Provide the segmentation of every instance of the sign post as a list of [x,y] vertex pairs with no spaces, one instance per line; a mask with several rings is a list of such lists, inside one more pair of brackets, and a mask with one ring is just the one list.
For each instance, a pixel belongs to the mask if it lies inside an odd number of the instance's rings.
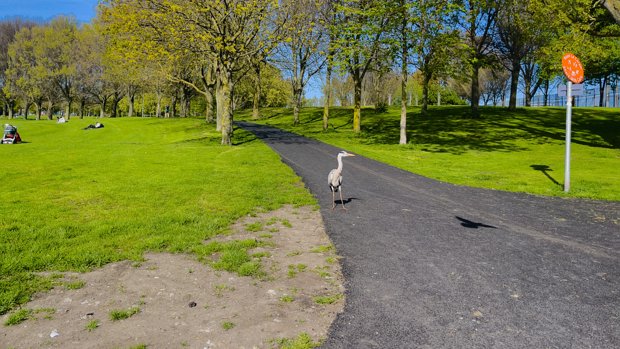
[[565,162],[564,185],[564,192],[569,192],[570,186],[570,167],[571,141],[572,107],[572,82],[569,80],[567,83],[567,93],[566,126],[565,141],[566,145],[565,154]]
[[567,85],[567,91],[566,132],[565,168],[564,187],[564,192],[569,192],[570,188],[570,174],[571,130],[572,106],[572,83],[579,84],[584,81],[584,72],[582,64],[576,56],[571,53],[566,53],[562,59],[562,66],[564,74],[568,80]]

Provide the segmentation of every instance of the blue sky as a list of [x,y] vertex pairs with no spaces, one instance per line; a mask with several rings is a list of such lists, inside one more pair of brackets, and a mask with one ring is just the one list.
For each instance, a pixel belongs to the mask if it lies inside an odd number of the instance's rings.
[[99,0],[0,0],[0,19],[9,18],[17,16],[27,19],[42,21],[47,21],[59,15],[72,16],[76,18],[78,22],[90,22],[96,13],[96,6]]

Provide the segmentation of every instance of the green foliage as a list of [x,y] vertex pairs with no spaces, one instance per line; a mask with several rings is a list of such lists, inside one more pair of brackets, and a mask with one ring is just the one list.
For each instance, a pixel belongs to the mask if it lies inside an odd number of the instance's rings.
[[281,297],[280,296],[280,301],[284,303],[291,303],[296,299],[293,296],[289,295],[285,295]]
[[292,265],[292,264],[288,266],[288,272],[287,274],[289,278],[293,278],[300,272],[302,272],[306,270],[307,269],[307,265],[303,264]]
[[137,345],[129,348],[132,349],[147,349],[147,345],[145,344],[141,344]]
[[235,324],[231,322],[227,322],[229,321],[222,323],[222,328],[227,331],[235,327]]
[[254,222],[256,223],[247,224],[245,227],[246,231],[251,232],[257,232],[263,229],[263,224],[260,222]]
[[306,333],[302,333],[293,339],[284,338],[278,339],[273,341],[276,346],[280,349],[309,349],[318,347],[322,344],[319,342],[314,342],[310,336]]
[[11,326],[19,324],[25,321],[30,318],[32,314],[32,310],[28,309],[21,309],[11,314],[7,319],[4,325],[7,326]]
[[314,297],[314,299],[315,303],[323,305],[327,305],[332,304],[336,302],[342,298],[344,296],[341,294],[336,294],[334,295],[322,296],[318,296]]
[[333,245],[329,244],[329,245],[318,246],[313,248],[311,251],[311,252],[316,253],[326,253],[331,251],[334,249]]
[[[293,172],[282,164],[277,156],[250,134],[238,130],[237,135],[247,138],[244,144],[229,148],[219,146],[218,135],[212,126],[206,126],[202,120],[180,119],[117,118],[104,120],[105,129],[82,130],[95,119],[72,119],[68,124],[20,119],[12,120],[27,143],[2,147],[3,156],[11,162],[10,171],[0,171],[0,180],[9,190],[0,191],[0,315],[30,300],[31,294],[49,289],[54,285],[53,280],[34,273],[46,271],[88,271],[108,263],[128,259],[140,262],[144,251],[193,252],[203,258],[224,248],[205,245],[203,240],[227,231],[229,226],[239,218],[254,212],[257,207],[268,210],[277,209],[284,204],[305,205],[317,202],[307,193]],[[248,250],[259,245],[254,240],[239,243],[235,248]],[[259,274],[254,263],[242,267],[242,272]]]
[[282,219],[281,221],[282,225],[288,228],[292,228],[292,225],[288,219]]
[[117,321],[127,319],[139,313],[140,312],[140,308],[136,306],[132,307],[132,308],[124,310],[111,310],[109,316],[111,321]]
[[235,290],[235,288],[231,286],[224,284],[219,284],[214,286],[214,289],[216,297],[220,298],[224,296],[224,292],[230,292]]
[[260,259],[263,255],[249,255],[248,250],[261,246],[262,243],[254,239],[248,239],[246,240],[237,240],[225,243],[217,242],[212,242],[206,245],[197,247],[194,251],[201,256],[214,256],[210,263],[212,267],[218,270],[225,270],[231,272],[235,272],[241,276],[263,277],[264,273],[261,269]]
[[91,332],[98,328],[99,326],[100,325],[98,320],[91,320],[85,327],[85,329],[90,332]]
[[70,290],[74,290],[83,288],[86,284],[87,283],[81,280],[76,280],[78,281],[68,282],[64,284],[66,289]]

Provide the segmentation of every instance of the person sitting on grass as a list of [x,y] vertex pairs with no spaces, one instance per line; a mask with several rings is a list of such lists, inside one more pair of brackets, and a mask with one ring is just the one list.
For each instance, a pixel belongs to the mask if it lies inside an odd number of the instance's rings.
[[97,123],[93,125],[94,124],[89,124],[85,129],[84,127],[85,131],[87,129],[93,129],[102,128],[105,126],[101,123],[97,122]]

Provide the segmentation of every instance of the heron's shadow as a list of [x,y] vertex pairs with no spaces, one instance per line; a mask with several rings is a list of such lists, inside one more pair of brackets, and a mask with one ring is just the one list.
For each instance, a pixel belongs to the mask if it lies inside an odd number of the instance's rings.
[[360,199],[356,198],[352,197],[354,198],[348,198],[341,201],[342,200],[335,200],[334,203],[338,205],[342,205],[344,203],[345,205],[350,203],[350,202],[354,200],[358,200]]
[[490,228],[497,229],[497,227],[481,223],[471,221],[461,217],[457,216],[455,216],[460,222],[461,220],[461,225],[464,227],[473,229],[484,228]]

